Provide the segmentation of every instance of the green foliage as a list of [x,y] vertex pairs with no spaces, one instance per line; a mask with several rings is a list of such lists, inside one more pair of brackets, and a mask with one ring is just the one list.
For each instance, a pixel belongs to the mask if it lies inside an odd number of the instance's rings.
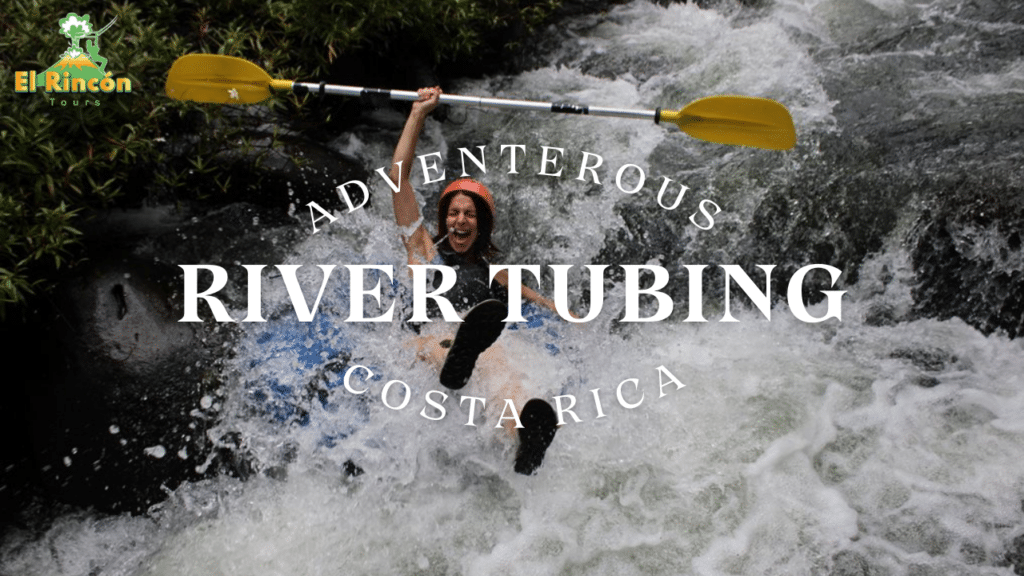
[[[118,21],[99,38],[99,49],[113,78],[130,78],[133,90],[128,94],[67,94],[60,97],[14,92],[16,71],[42,71],[54,64],[69,45],[58,24],[68,13],[69,4],[52,0],[11,0],[0,6],[0,193],[0,318],[11,304],[21,303],[56,275],[58,270],[85,257],[77,222],[93,210],[117,203],[137,204],[143,196],[177,200],[196,198],[230,188],[230,176],[212,160],[227,150],[261,150],[275,146],[275,138],[250,140],[246,129],[267,121],[266,116],[236,108],[177,102],[162,95],[167,71],[176,57],[193,52],[221,53],[249,58],[278,77],[345,81],[330,75],[338,57],[369,53],[389,58],[400,68],[410,54],[431,56],[436,63],[473,59],[489,35],[514,29],[523,32],[540,23],[557,6],[558,0],[228,0],[205,6],[186,0],[157,0],[141,3],[76,2],[72,7],[98,31],[115,17]],[[278,99],[269,106],[279,124],[321,124],[329,112],[310,110],[306,103],[289,97]]]

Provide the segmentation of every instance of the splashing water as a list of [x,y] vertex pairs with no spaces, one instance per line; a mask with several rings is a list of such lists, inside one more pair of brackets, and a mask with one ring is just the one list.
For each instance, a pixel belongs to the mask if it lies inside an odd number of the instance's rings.
[[[1009,574],[1001,556],[1022,525],[1024,462],[1024,359],[1020,342],[981,334],[963,322],[920,319],[873,325],[863,321],[873,305],[908,309],[913,274],[897,233],[862,264],[859,282],[849,288],[841,323],[803,324],[779,304],[768,321],[755,311],[737,313],[741,322],[619,324],[623,290],[612,287],[600,320],[576,327],[549,319],[507,334],[530,378],[552,393],[575,397],[578,418],[562,427],[536,477],[512,473],[514,446],[495,431],[493,414],[467,427],[467,408],[450,398],[445,418],[433,421],[424,395],[440,388],[436,374],[402,344],[409,334],[397,323],[346,324],[348,279],[331,284],[314,323],[297,323],[280,280],[264,278],[265,325],[242,324],[215,436],[234,435],[260,472],[246,482],[224,477],[180,486],[144,517],[72,513],[57,520],[43,537],[12,532],[2,549],[0,572],[14,574],[206,575],[211,574],[558,574]],[[743,229],[768,188],[815,156],[814,137],[838,130],[821,68],[861,57],[812,58],[809,53],[834,51],[847,36],[917,25],[955,3],[779,1],[766,10],[723,13],[682,5],[627,4],[599,17],[582,17],[551,35],[548,65],[520,75],[462,82],[457,92],[645,108],[685,102],[710,93],[747,93],[787,102],[805,144],[789,155],[712,147],[635,121],[461,112],[457,123],[429,122],[420,150],[445,152],[449,172],[457,172],[457,147],[489,146],[488,181],[502,213],[496,234],[507,262],[587,264],[614,253],[631,263],[669,260],[635,231],[667,229],[698,263],[731,261]],[[401,283],[404,259],[387,202],[377,202],[301,243],[291,257],[305,286],[320,287],[318,263],[392,264]],[[714,229],[703,231],[655,205],[654,189],[626,195],[614,186],[614,170],[627,163],[690,186],[696,199],[712,198],[724,209]],[[910,88],[921,97],[962,98],[1020,90],[1020,63],[1009,78],[987,73],[960,85],[922,76]],[[338,141],[375,169],[389,159],[393,139],[365,133]],[[574,179],[581,151],[602,155],[607,168],[600,185]],[[542,146],[564,148],[566,176],[538,176]],[[511,175],[497,152],[499,144],[522,144],[526,169]],[[354,380],[358,396],[342,386],[343,370],[358,363],[375,374]],[[411,402],[400,410],[401,386],[382,396],[387,381],[406,382]],[[637,248],[609,251],[626,228]],[[400,300],[384,277],[384,307]],[[419,185],[429,211],[438,190]],[[686,387],[665,386],[663,366]],[[645,227],[630,224],[637,214],[651,218]],[[693,210],[696,200],[687,196],[679,211]]]

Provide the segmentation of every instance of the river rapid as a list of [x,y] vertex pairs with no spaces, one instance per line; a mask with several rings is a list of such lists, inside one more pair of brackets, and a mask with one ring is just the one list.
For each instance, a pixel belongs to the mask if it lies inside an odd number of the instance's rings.
[[[992,19],[971,2],[890,0],[777,0],[752,7],[631,3],[548,30],[522,56],[535,67],[521,74],[460,81],[449,92],[639,108],[677,108],[705,95],[740,94],[777,99],[791,110],[798,132],[798,147],[786,153],[722,146],[691,139],[676,129],[631,120],[451,109],[445,121],[429,120],[419,153],[440,152],[447,181],[463,173],[458,148],[486,154],[486,173],[470,162],[465,169],[494,190],[500,214],[495,238],[507,263],[574,264],[569,286],[587,286],[583,264],[656,264],[670,271],[675,305],[687,302],[685,265],[743,264],[758,286],[765,282],[755,264],[774,265],[779,297],[790,274],[807,264],[830,263],[842,270],[842,322],[804,323],[776,298],[769,319],[734,289],[734,322],[724,322],[721,277],[705,278],[704,323],[683,322],[683,312],[657,323],[619,323],[626,300],[622,277],[610,276],[598,319],[576,326],[553,319],[505,333],[528,379],[549,393],[572,396],[579,421],[563,425],[535,477],[512,473],[513,445],[494,432],[493,413],[467,427],[468,407],[448,398],[446,417],[435,420],[425,394],[440,389],[435,373],[402,344],[409,333],[397,323],[344,323],[349,307],[347,281],[328,285],[316,321],[299,324],[280,278],[266,274],[262,292],[267,323],[242,323],[240,340],[226,354],[226,388],[195,407],[220,418],[210,437],[231,437],[254,464],[247,481],[225,476],[168,489],[167,499],[140,516],[68,512],[41,535],[11,532],[0,550],[0,575],[270,575],[377,574],[468,575],[776,574],[1009,575],[1005,553],[1024,528],[1024,349],[1002,332],[983,333],[968,321],[915,312],[916,267],[908,244],[933,198],[920,178],[985,177],[1019,191],[1020,142],[983,128],[995,121],[977,110],[1021,109],[1024,69],[1019,44],[992,39],[1022,34],[1022,24]],[[405,260],[382,181],[370,179],[374,201],[309,235],[290,256],[311,301],[322,278],[316,264],[389,264],[404,284]],[[332,145],[374,169],[387,166],[402,117],[382,110],[364,127],[339,137]],[[672,211],[660,205],[656,194],[666,178],[689,189]],[[430,213],[440,190],[419,169],[412,175]],[[584,151],[602,157],[597,179],[577,179]],[[353,377],[354,394],[341,384],[345,369],[358,364],[371,369],[377,378]],[[523,145],[517,172],[500,145]],[[998,237],[977,242],[977,251],[999,250],[1007,241]],[[392,379],[408,384],[410,402],[400,409],[402,386],[381,390]],[[571,288],[569,301],[579,311],[593,303]],[[710,221],[700,209],[702,199],[720,208]],[[385,304],[406,302],[385,284]],[[561,160],[544,168],[544,149]],[[824,315],[823,300],[810,307],[811,315]],[[1000,260],[1017,267],[1020,256]]]

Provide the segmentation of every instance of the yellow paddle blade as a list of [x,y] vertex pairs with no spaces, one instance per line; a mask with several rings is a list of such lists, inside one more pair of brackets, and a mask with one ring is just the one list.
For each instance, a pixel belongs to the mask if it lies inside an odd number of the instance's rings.
[[713,96],[697,100],[678,111],[661,111],[660,120],[674,122],[684,132],[696,138],[718,143],[776,150],[786,150],[795,146],[796,135],[792,119],[787,109],[775,100],[742,96]]
[[191,100],[200,102],[230,104],[244,104],[261,102],[270,97],[270,87],[290,87],[291,82],[274,80],[262,69],[251,62],[240,58],[211,54],[190,54],[178,58],[170,69],[165,87],[166,95],[179,100]]

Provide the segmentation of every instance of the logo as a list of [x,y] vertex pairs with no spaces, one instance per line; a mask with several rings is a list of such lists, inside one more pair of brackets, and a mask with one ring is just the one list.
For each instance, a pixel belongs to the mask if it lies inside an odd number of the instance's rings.
[[[51,96],[51,105],[67,106],[69,99],[64,95],[71,95],[72,105],[79,106],[79,96],[103,93],[131,93],[131,80],[126,78],[113,78],[111,73],[106,71],[107,59],[99,54],[99,37],[116,22],[116,17],[100,30],[94,31],[89,15],[81,16],[75,13],[68,13],[59,23],[59,32],[69,39],[69,46],[54,65],[42,72],[30,71],[16,71],[15,76],[15,91],[19,93],[31,93],[41,91]],[[100,105],[100,100],[85,99],[83,105]]]

